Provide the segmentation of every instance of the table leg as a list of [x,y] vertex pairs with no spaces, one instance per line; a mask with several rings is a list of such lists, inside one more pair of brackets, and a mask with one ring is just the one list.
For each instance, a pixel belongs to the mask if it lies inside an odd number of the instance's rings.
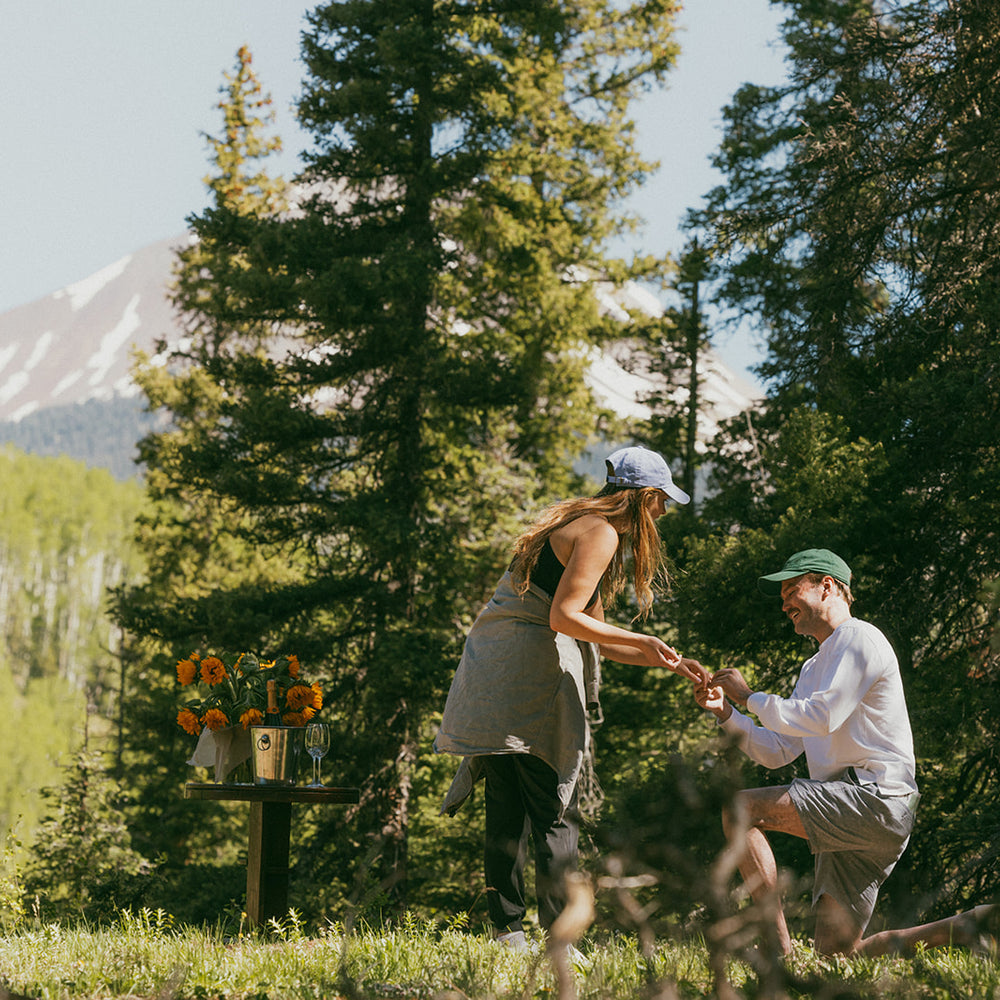
[[283,918],[288,911],[289,854],[291,802],[250,802],[249,837],[247,864],[247,888],[246,911],[251,924],[262,925],[272,917]]

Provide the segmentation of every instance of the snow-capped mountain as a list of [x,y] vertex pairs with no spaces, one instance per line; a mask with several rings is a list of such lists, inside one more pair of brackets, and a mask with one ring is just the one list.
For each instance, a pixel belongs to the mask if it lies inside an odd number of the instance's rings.
[[20,421],[39,410],[97,400],[135,396],[138,391],[128,376],[133,345],[149,350],[157,337],[170,334],[177,324],[164,292],[171,275],[172,249],[182,243],[183,238],[161,241],[123,258],[49,296],[0,314],[0,420]]
[[[46,297],[0,314],[0,440],[12,440],[28,450],[84,457],[68,438],[79,439],[80,433],[68,434],[64,428],[96,419],[94,429],[84,428],[87,434],[100,435],[100,408],[114,406],[119,424],[123,413],[134,415],[135,432],[128,444],[131,449],[141,434],[142,400],[129,374],[134,347],[151,353],[156,339],[174,340],[182,334],[166,295],[176,249],[187,240],[182,236],[154,243]],[[641,419],[649,414],[643,401],[655,387],[641,356],[625,343],[614,350],[594,353],[590,370],[590,384],[601,401],[626,418]],[[700,435],[710,437],[716,423],[751,406],[760,394],[711,351],[700,366],[702,405]],[[659,315],[664,308],[654,296],[636,285],[615,293],[596,283],[595,290],[606,310],[626,317],[628,309]],[[39,445],[32,426],[43,420],[49,429],[55,420],[64,429],[41,436],[53,439]],[[25,435],[30,433],[33,444],[25,444]]]

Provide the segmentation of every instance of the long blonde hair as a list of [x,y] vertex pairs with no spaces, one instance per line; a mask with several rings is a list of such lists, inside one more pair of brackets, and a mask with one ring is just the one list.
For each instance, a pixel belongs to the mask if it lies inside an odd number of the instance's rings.
[[602,579],[601,590],[605,603],[610,603],[629,583],[625,565],[626,547],[632,552],[632,582],[639,607],[637,618],[646,618],[653,602],[653,582],[668,586],[669,580],[663,562],[662,542],[650,509],[659,489],[652,487],[620,487],[608,485],[595,496],[561,501],[546,508],[528,530],[520,536],[515,545],[511,568],[517,581],[518,592],[523,594],[527,589],[539,555],[546,541],[555,530],[586,514],[596,514],[605,518],[619,533],[619,545]]

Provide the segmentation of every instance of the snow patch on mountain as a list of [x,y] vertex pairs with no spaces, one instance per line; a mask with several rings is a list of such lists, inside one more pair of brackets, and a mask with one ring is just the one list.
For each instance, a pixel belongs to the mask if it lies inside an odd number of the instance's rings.
[[28,373],[22,370],[12,374],[0,388],[0,406],[15,397],[28,384],[29,378]]
[[105,267],[97,272],[54,293],[52,298],[59,299],[64,297],[69,298],[72,311],[76,312],[82,309],[104,288],[123,274],[132,259],[132,255],[128,255]]
[[36,412],[40,409],[39,403],[33,400],[25,403],[21,406],[13,411],[9,419],[16,424]]
[[651,383],[639,375],[625,370],[613,357],[596,350],[591,353],[589,368],[586,377],[589,386],[601,404],[626,419],[647,420],[651,412],[649,406],[642,402],[643,397],[651,393]]
[[51,391],[51,395],[53,399],[57,399],[73,386],[83,376],[84,372],[79,368],[63,376]]
[[19,349],[19,343],[16,341],[0,347],[0,372],[2,372],[16,355]]
[[116,325],[102,337],[97,350],[88,360],[86,367],[92,371],[88,383],[93,387],[100,388],[106,384],[108,373],[119,358],[123,349],[128,350],[141,324],[141,318],[138,309],[140,295],[135,293],[126,305],[124,313]]
[[55,338],[54,334],[50,329],[41,334],[24,366],[24,371],[30,371],[39,365],[45,357]]

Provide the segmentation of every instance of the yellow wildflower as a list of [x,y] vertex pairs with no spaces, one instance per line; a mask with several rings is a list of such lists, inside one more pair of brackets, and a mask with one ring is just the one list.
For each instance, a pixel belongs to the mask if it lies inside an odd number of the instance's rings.
[[201,725],[196,714],[188,709],[183,709],[178,712],[177,718],[177,722],[185,731],[191,735],[198,735],[201,730]]
[[244,729],[248,729],[252,726],[260,725],[264,719],[264,715],[259,709],[251,708],[242,713],[239,720]]
[[282,724],[285,726],[299,727],[305,725],[306,718],[302,712],[285,712],[282,716]]
[[213,731],[228,727],[230,723],[226,714],[221,709],[213,708],[206,711],[203,722],[207,728]]
[[323,706],[323,698],[322,691],[318,683],[314,683],[310,686],[313,693],[312,703],[312,707],[315,711],[319,711]]
[[288,672],[290,677],[294,679],[298,678],[300,671],[300,663],[296,654],[292,654],[287,657],[288,663]]
[[210,686],[217,685],[227,678],[225,666],[219,658],[210,656],[201,661],[201,677],[204,682]]
[[192,659],[179,660],[176,669],[178,682],[184,686],[190,685],[195,679],[197,669],[195,664]]

